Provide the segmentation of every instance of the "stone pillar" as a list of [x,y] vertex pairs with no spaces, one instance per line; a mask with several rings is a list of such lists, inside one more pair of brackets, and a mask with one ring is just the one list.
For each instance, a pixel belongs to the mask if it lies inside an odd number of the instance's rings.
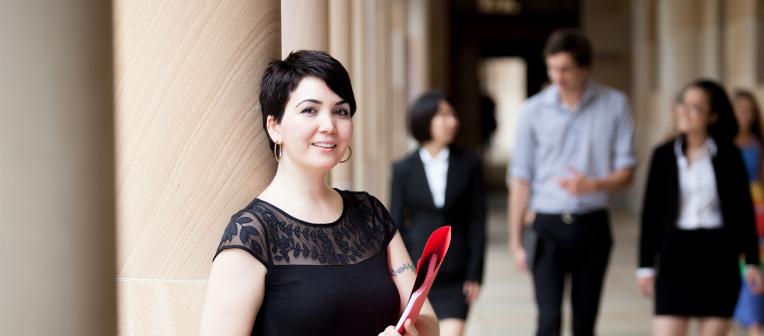
[[[764,57],[764,1],[758,0],[754,5],[754,30],[753,39],[755,42],[756,48],[754,51],[754,59],[760,59]],[[753,72],[755,73],[755,80],[759,93],[759,97],[761,100],[763,94],[762,90],[764,90],[764,64],[761,62],[754,62]]]
[[658,5],[659,68],[658,77],[659,88],[670,95],[675,94],[687,83],[697,77],[700,69],[698,57],[699,45],[698,23],[699,11],[697,2],[693,0],[674,0],[672,1],[659,1]]
[[116,0],[115,5],[116,163],[118,261],[119,329],[120,335],[191,335],[197,333],[212,256],[230,216],[245,206],[265,188],[273,176],[275,165],[262,124],[258,102],[259,82],[267,62],[280,57],[280,6],[277,0],[256,1],[238,0],[216,3],[200,0],[175,0],[141,1]]
[[408,139],[410,139],[407,129],[407,106],[410,99],[408,95],[407,78],[408,69],[406,60],[408,48],[406,43],[407,21],[407,0],[391,0],[391,7],[390,55],[391,59],[390,65],[391,79],[391,92],[390,109],[391,119],[390,130],[391,138],[390,142],[392,159],[397,160],[404,156],[408,148]]
[[675,124],[672,111],[676,96],[686,84],[700,76],[701,61],[698,55],[701,51],[699,30],[701,19],[701,10],[695,0],[676,0],[674,1],[656,1],[657,19],[656,26],[657,46],[656,73],[657,78],[655,90],[652,94],[649,121],[649,125],[664,125],[660,127],[653,127],[650,131],[649,138],[658,141],[662,140],[674,132]]
[[312,0],[308,1],[300,0],[281,0],[281,20],[282,38],[281,42],[282,58],[286,57],[291,51],[304,50],[315,50],[328,51],[329,43],[329,4],[328,0]]
[[408,95],[411,100],[415,99],[420,95],[431,88],[430,77],[430,49],[428,46],[430,33],[429,28],[429,15],[428,0],[407,0],[406,5],[407,18],[406,27],[408,58],[407,67]]
[[2,23],[0,68],[0,184],[0,259],[3,274],[0,278],[0,334],[11,336],[58,335],[87,336],[114,335],[116,331],[116,294],[114,282],[114,177],[111,6],[109,1],[66,0],[62,1],[11,0],[3,1],[0,19]]
[[[651,93],[655,88],[656,78],[656,57],[657,45],[655,9],[654,0],[637,0],[632,2],[630,10],[632,23],[631,27],[632,37],[631,41],[632,65],[631,101],[635,123],[636,144],[645,143],[642,139],[647,139],[646,132],[650,127],[648,122],[651,111],[649,102]],[[649,157],[651,144],[636,149],[640,157]]]
[[365,48],[367,42],[366,25],[368,24],[364,17],[365,12],[364,9],[367,5],[365,0],[352,0],[351,7],[352,14],[351,17],[352,32],[351,37],[352,41],[351,46],[352,50],[351,59],[351,63],[356,65],[351,73],[351,79],[352,81],[358,109],[354,119],[354,136],[353,138],[354,156],[352,168],[352,183],[353,189],[360,190],[366,190],[367,184],[364,179],[369,173],[364,169],[367,165],[366,151],[366,137],[362,136],[366,133],[367,126],[365,120],[369,118],[368,99],[366,95],[368,85],[365,81],[370,75],[365,57],[367,52]]
[[[657,59],[657,24],[655,0],[636,0],[631,3],[631,28],[632,78],[630,98],[635,126],[635,149],[641,167],[648,167],[653,146],[659,142],[658,135],[666,132],[665,125],[656,124],[652,121],[654,115],[671,113],[665,109],[657,110],[653,109],[653,93],[656,89],[657,77],[656,63]],[[630,210],[634,213],[639,213],[647,173],[647,169],[636,169],[634,180],[628,192],[631,200],[628,205]]]
[[698,76],[720,80],[722,79],[722,57],[723,53],[722,36],[722,27],[723,13],[721,0],[703,0],[698,3],[700,12],[699,22],[699,39],[697,52],[699,56],[699,67]]
[[373,76],[369,79],[373,80],[375,88],[366,94],[374,98],[374,120],[370,127],[374,129],[374,139],[369,145],[368,152],[373,154],[373,164],[378,170],[374,177],[371,190],[384,204],[389,205],[389,194],[390,188],[393,141],[392,137],[397,135],[392,126],[393,114],[392,96],[393,97],[391,58],[391,42],[392,10],[391,1],[377,1],[371,0],[369,16],[375,15],[375,23],[373,27],[375,44],[371,50],[376,50],[375,61],[371,63],[373,67]]
[[724,1],[725,23],[726,27],[724,38],[724,72],[725,82],[730,88],[737,87],[745,87],[750,88],[756,85],[756,73],[757,67],[762,66],[756,56],[757,34],[764,34],[764,32],[758,31],[756,22],[757,6],[760,1],[753,0]]
[[[352,74],[351,61],[352,56],[351,41],[352,38],[351,33],[352,25],[351,12],[351,0],[329,0],[329,53],[343,64],[350,74]],[[338,164],[331,172],[331,182],[334,187],[348,190],[353,189],[352,182],[353,182],[352,169],[354,160],[352,156],[350,161]],[[359,92],[354,82],[353,84],[354,94],[357,96]]]
[[389,56],[390,44],[389,38],[391,9],[388,1],[357,0],[353,1],[353,61],[354,66],[353,80],[359,105],[359,111],[354,119],[354,137],[353,142],[354,154],[353,174],[354,188],[369,192],[387,204],[389,192],[390,165],[392,161],[390,136],[391,116],[389,112],[391,92]]

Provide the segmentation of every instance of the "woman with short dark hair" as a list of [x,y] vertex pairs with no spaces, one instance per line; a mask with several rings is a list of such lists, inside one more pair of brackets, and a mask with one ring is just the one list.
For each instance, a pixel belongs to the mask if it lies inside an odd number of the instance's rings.
[[440,320],[441,335],[462,335],[469,306],[478,296],[482,281],[485,244],[485,204],[480,162],[476,156],[452,146],[459,124],[453,109],[442,92],[431,91],[418,98],[409,109],[409,130],[421,147],[394,164],[393,171],[391,199],[391,213],[402,234],[410,255],[420,255],[429,235],[441,226],[450,225],[453,229],[451,246],[432,288],[429,297]]
[[713,81],[699,80],[689,84],[683,91],[675,112],[679,136],[654,149],[649,171],[641,219],[638,284],[642,294],[655,299],[654,335],[687,335],[689,317],[700,318],[700,335],[725,335],[736,304],[740,282],[738,259],[741,254],[745,255],[746,262],[745,281],[755,293],[762,290],[762,276],[758,269],[759,258],[752,203],[743,159],[733,141],[738,129],[729,99],[724,89]]
[[[328,187],[325,182],[331,168],[350,159],[352,154],[350,146],[356,105],[348,73],[338,61],[325,53],[317,51],[297,51],[281,61],[272,62],[266,69],[261,82],[262,125],[268,136],[277,168],[274,178],[257,198],[232,217],[224,232],[213,261],[201,326],[201,335],[399,335],[393,326],[403,310],[415,281],[414,267],[393,221],[382,203],[368,193],[338,190]],[[425,303],[417,323],[405,322],[406,335],[438,335],[437,320],[429,303]]]

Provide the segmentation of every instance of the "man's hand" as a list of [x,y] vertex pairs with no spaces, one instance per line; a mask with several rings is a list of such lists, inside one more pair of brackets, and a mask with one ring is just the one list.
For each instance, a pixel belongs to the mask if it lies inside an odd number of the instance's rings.
[[563,178],[558,178],[558,182],[560,186],[571,194],[576,196],[581,195],[592,193],[598,191],[598,182],[597,180],[584,175],[573,167],[570,168],[572,175],[571,177]]
[[525,274],[528,270],[527,261],[527,254],[524,248],[520,244],[516,244],[518,245],[511,248],[511,252],[513,256],[515,266],[518,271]]
[[527,272],[527,255],[521,241],[524,219],[527,212],[529,200],[531,194],[529,181],[521,178],[512,178],[510,188],[510,194],[508,198],[508,207],[509,211],[508,218],[508,238],[510,254],[514,257],[514,262],[517,270],[523,273]]

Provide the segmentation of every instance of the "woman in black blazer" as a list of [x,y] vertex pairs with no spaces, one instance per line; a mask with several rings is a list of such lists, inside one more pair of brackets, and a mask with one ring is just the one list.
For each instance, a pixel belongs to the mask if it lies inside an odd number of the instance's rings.
[[416,258],[420,256],[429,235],[437,228],[448,225],[452,226],[452,241],[448,252],[430,293],[429,298],[440,321],[441,335],[462,335],[469,305],[477,298],[482,280],[485,244],[485,203],[480,161],[477,156],[450,146],[458,129],[458,121],[451,106],[442,93],[433,91],[422,95],[409,109],[409,128],[421,147],[394,164],[391,195],[391,214],[398,225],[409,253]]
[[650,166],[642,211],[638,279],[639,287],[644,296],[655,296],[654,335],[686,335],[689,318],[699,318],[701,335],[725,335],[735,306],[740,284],[738,257],[745,254],[747,267],[745,273],[746,282],[755,291],[761,291],[762,277],[757,267],[759,263],[758,244],[755,229],[754,215],[746,172],[740,152],[732,141],[737,131],[737,125],[729,99],[721,86],[712,81],[698,80],[688,85],[683,91],[675,110],[679,136],[654,149]]

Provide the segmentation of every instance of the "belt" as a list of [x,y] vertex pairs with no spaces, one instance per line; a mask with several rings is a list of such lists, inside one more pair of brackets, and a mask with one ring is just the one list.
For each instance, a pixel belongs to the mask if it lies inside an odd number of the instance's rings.
[[603,209],[582,213],[573,213],[569,212],[557,213],[538,213],[536,216],[543,218],[558,219],[562,222],[566,224],[571,224],[582,221],[585,221],[592,218],[607,215],[607,210]]

